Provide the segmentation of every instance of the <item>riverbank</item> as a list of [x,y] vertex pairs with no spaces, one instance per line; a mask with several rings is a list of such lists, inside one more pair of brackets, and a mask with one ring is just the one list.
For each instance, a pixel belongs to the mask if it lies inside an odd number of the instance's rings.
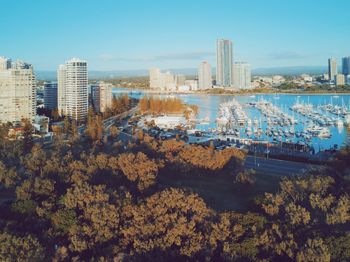
[[333,94],[342,95],[346,95],[350,94],[350,90],[343,90],[339,91],[335,89],[332,91],[321,91],[323,90],[316,91],[312,91],[302,90],[304,91],[296,90],[291,90],[267,89],[256,89],[240,91],[229,90],[219,89],[212,89],[200,91],[166,91],[154,90],[143,88],[133,87],[135,88],[125,87],[115,87],[115,89],[125,89],[132,90],[132,92],[143,92],[148,94],[161,95],[207,95],[230,96],[254,95],[266,95],[270,94],[289,95],[335,95]]

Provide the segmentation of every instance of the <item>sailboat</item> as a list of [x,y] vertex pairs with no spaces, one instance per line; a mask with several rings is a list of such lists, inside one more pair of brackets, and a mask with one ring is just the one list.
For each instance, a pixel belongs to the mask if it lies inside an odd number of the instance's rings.
[[277,94],[276,92],[273,98],[276,99],[280,99],[280,98]]

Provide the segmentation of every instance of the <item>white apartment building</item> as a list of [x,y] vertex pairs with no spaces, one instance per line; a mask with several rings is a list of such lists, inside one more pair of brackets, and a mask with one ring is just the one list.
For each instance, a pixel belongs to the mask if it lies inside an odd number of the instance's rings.
[[198,81],[196,80],[186,80],[185,82],[185,86],[188,86],[189,88],[189,90],[193,91],[197,91],[198,89]]
[[60,65],[57,72],[58,92],[58,106],[60,113],[67,116],[76,121],[80,123],[85,121],[87,116],[88,108],[88,81],[87,62],[79,59],[80,58],[74,58],[68,61],[64,65]]
[[346,84],[345,80],[345,76],[342,74],[337,74],[334,79],[335,79],[335,84],[338,86],[344,86]]
[[112,104],[113,95],[112,93],[113,85],[110,83],[108,83],[101,81],[91,86],[92,90],[92,100],[94,108],[97,112],[101,112],[104,113],[109,108],[111,108]]
[[180,74],[179,74],[175,76],[175,82],[177,87],[182,86],[183,86],[186,80],[186,77],[184,75]]
[[11,60],[7,58],[1,57],[0,60],[0,122],[2,123],[11,122],[16,124],[20,123],[22,119],[28,119],[33,122],[36,113],[36,83],[35,76],[32,65],[25,63],[21,61],[17,61],[11,64]]
[[11,68],[11,60],[8,58],[1,56],[0,57],[0,70],[5,70]]
[[210,89],[212,86],[212,82],[211,65],[206,61],[204,61],[200,63],[198,71],[198,89],[201,90]]
[[172,74],[168,71],[164,73],[163,74],[159,68],[153,68],[149,70],[150,84],[150,88],[165,91],[175,91],[176,89],[176,83],[174,75]]
[[235,88],[244,89],[250,89],[251,87],[251,68],[249,64],[244,62],[236,62],[234,65],[233,75],[234,85]]
[[64,65],[59,65],[57,72],[57,84],[58,110],[60,115],[62,116],[66,115],[66,89],[65,85],[66,81],[66,66]]
[[161,70],[158,68],[152,68],[149,70],[150,82],[150,88],[154,89],[158,89],[160,86]]

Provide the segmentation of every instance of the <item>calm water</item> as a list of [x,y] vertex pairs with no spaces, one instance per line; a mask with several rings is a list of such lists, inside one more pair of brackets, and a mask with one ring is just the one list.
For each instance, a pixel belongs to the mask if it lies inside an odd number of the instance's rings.
[[[336,98],[333,94],[319,95],[307,95],[285,94],[273,95],[275,94],[258,94],[253,97],[249,95],[243,96],[231,96],[209,95],[187,94],[178,94],[174,96],[181,98],[185,103],[198,105],[199,109],[199,119],[209,118],[209,124],[200,124],[195,127],[202,130],[206,130],[217,127],[216,120],[218,116],[218,109],[220,104],[231,100],[234,98],[242,104],[249,118],[254,119],[263,120],[265,119],[256,108],[249,107],[245,107],[245,103],[256,101],[263,99],[272,103],[277,106],[283,111],[298,120],[299,124],[295,125],[295,131],[301,131],[308,126],[300,123],[302,121],[308,119],[290,110],[290,107],[294,105],[297,101],[301,103],[309,103],[314,105],[314,109],[316,110],[318,105],[322,105],[330,103],[341,106],[345,105],[348,109],[350,105],[350,94],[342,95]],[[345,126],[340,128],[333,126],[329,127],[332,137],[328,139],[321,139],[317,137],[313,137],[310,143],[313,145],[316,151],[331,148],[335,145],[342,146],[346,144],[350,141],[349,136],[349,132]],[[115,95],[128,93],[132,97],[139,98],[145,95],[142,91],[138,91],[127,89],[114,88],[114,93]],[[337,117],[327,112],[319,111],[336,119]],[[266,127],[266,123],[261,121],[262,125],[261,126],[264,130]],[[272,140],[271,138],[263,135],[262,139]],[[293,138],[292,141],[297,142],[298,138]],[[241,136],[245,137],[244,132],[241,132]],[[288,127],[283,127],[283,129],[288,129]],[[167,95],[160,95],[165,97]]]

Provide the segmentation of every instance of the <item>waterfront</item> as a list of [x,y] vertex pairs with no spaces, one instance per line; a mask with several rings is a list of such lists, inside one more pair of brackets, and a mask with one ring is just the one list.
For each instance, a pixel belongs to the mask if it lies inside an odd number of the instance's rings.
[[[220,105],[226,102],[232,101],[234,97],[241,105],[247,116],[252,121],[258,122],[257,126],[263,130],[263,134],[255,138],[258,140],[264,140],[273,141],[273,137],[266,135],[266,130],[268,126],[267,119],[256,107],[248,106],[249,103],[260,101],[266,101],[279,108],[281,112],[297,120],[296,124],[292,126],[278,127],[276,131],[288,131],[292,128],[295,133],[301,133],[306,129],[311,127],[315,123],[309,118],[291,110],[296,103],[303,104],[312,104],[315,111],[319,112],[320,115],[326,116],[333,120],[337,120],[338,116],[320,108],[322,106],[330,104],[344,108],[349,108],[350,104],[350,95],[344,94],[335,96],[334,94],[300,95],[302,94],[263,94],[236,96],[226,95],[227,96],[217,95],[187,94],[172,94],[182,99],[185,103],[198,105],[199,109],[199,114],[198,118],[204,120],[210,120],[196,125],[197,129],[205,131],[217,129],[217,121]],[[315,151],[318,151],[333,148],[336,144],[339,148],[348,142],[348,134],[346,126],[332,124],[326,127],[330,131],[331,138],[324,138],[316,136],[312,136],[306,141],[295,135],[291,135],[287,138],[283,136],[282,141],[290,141],[294,143],[299,142],[304,142],[314,147]],[[114,94],[121,94],[126,93],[135,98],[139,98],[146,94],[143,90],[121,89],[114,89]],[[241,138],[248,138],[245,131],[246,127],[241,127],[239,132]],[[170,96],[168,95],[158,95],[161,96]],[[339,119],[343,120],[340,115]]]

